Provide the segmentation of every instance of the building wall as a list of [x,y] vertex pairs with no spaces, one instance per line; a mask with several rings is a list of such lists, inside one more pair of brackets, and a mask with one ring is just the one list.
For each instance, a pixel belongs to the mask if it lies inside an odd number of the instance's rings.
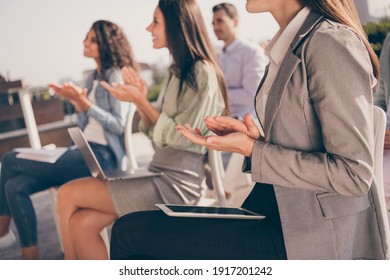
[[378,19],[370,15],[369,11],[368,0],[355,0],[355,4],[357,8],[360,19],[363,25],[364,24],[368,22],[377,21]]

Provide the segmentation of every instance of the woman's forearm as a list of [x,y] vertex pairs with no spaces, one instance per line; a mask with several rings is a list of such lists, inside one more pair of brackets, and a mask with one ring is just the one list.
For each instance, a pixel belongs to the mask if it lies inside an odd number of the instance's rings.
[[145,126],[145,127],[149,129],[153,124],[152,123],[145,113],[142,110],[142,108],[138,108],[137,106],[137,110],[141,119]]
[[147,128],[148,127],[155,125],[160,115],[160,112],[155,108],[152,105],[147,99],[143,99],[136,103],[136,105],[138,110],[141,118]]
[[149,128],[155,124],[160,114],[160,112],[153,107],[150,102],[146,99],[143,99],[135,103],[141,119],[143,123],[146,128]]

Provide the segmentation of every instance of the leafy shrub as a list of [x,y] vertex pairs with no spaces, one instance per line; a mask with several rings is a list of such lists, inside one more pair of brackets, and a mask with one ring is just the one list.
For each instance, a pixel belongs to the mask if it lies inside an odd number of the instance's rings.
[[386,36],[390,31],[390,20],[382,20],[384,21],[376,22],[370,22],[364,25],[363,26],[364,30],[366,33],[368,37],[368,39],[371,45],[378,56],[379,57],[382,47],[384,41]]

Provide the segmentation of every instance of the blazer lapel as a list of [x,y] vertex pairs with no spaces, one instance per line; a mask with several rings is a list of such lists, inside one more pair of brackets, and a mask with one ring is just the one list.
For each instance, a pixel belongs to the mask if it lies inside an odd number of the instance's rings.
[[276,76],[273,84],[270,90],[270,94],[266,105],[264,129],[266,140],[269,140],[270,131],[276,114],[280,107],[283,96],[285,94],[287,86],[293,73],[301,61],[302,44],[314,28],[323,18],[323,16],[315,12],[311,12],[296,35],[287,53],[280,66],[279,71]]
[[268,140],[269,133],[275,116],[279,109],[285,90],[290,79],[294,71],[301,60],[292,53],[290,48],[280,66],[280,70],[277,74],[275,78],[274,82],[270,90],[270,93],[267,102],[265,110],[265,118],[264,129],[266,139]]
[[[261,80],[259,85],[256,91],[255,97],[254,99],[254,103],[255,109],[258,107],[257,106],[257,97],[259,93],[262,86],[263,86],[264,82],[265,81],[269,71],[269,64],[268,64],[265,69],[265,71],[262,79]],[[257,111],[258,110],[255,110],[256,114],[257,118],[259,122],[263,132],[265,132],[264,125],[261,120],[259,116]]]

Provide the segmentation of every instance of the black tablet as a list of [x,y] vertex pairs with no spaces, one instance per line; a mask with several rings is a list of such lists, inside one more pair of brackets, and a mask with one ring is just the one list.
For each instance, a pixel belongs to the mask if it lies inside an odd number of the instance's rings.
[[199,206],[185,205],[163,204],[156,204],[156,206],[169,216],[178,217],[184,217],[207,218],[217,218],[240,219],[264,219],[265,217],[264,215],[258,214],[243,208],[224,207],[212,206]]

